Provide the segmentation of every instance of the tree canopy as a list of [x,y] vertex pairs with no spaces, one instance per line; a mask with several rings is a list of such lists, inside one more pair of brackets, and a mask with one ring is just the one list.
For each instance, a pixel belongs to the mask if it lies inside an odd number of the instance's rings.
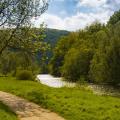
[[[21,42],[21,40],[17,39],[17,41],[13,41],[15,40],[14,38],[18,32],[19,33],[20,33],[23,28],[27,27],[27,30],[31,25],[31,20],[33,17],[37,17],[41,15],[41,14],[45,12],[45,11],[48,7],[48,0],[1,0],[0,3],[0,33],[3,37],[0,38],[0,55],[9,45],[9,44],[17,42]],[[6,32],[7,30],[7,34]],[[19,34],[17,35],[19,36]]]
[[24,25],[29,23],[31,18],[34,17],[40,16],[47,8],[48,6],[48,0],[1,0],[0,3],[0,27],[7,26],[16,27],[20,27],[18,26]]

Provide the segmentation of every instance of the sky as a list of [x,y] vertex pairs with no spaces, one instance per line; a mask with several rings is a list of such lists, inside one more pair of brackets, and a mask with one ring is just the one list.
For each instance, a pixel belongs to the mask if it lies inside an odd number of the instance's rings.
[[107,23],[107,22],[112,14],[116,11],[120,9],[120,0],[50,0],[48,10],[43,14],[39,17],[35,19],[34,23],[37,28],[43,21],[47,26],[49,28],[51,28],[63,30],[74,31],[85,28],[86,26],[91,24],[92,23],[96,21],[98,21],[102,23]]

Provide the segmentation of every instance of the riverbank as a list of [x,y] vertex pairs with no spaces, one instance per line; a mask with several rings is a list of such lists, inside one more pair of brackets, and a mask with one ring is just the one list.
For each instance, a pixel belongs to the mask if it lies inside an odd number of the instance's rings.
[[98,84],[92,84],[86,83],[82,85],[79,83],[75,83],[64,81],[63,82],[63,78],[59,77],[55,77],[49,74],[39,74],[41,75],[37,75],[37,81],[44,85],[46,85],[50,87],[56,88],[67,87],[77,87],[75,86],[80,87],[84,87],[86,89],[91,89],[89,90],[93,91],[94,94],[103,95],[108,95],[120,97],[120,85],[119,87],[115,86],[108,85],[106,84],[102,85]]
[[103,95],[113,96],[118,97],[120,98],[120,86],[116,86],[106,85],[102,85],[92,84],[88,84],[88,86],[86,86],[94,92],[94,94]]
[[28,100],[36,103],[41,106],[57,113],[61,116],[62,116],[67,120],[102,120],[106,119],[111,120],[119,120],[120,118],[120,98],[113,97],[109,96],[101,96],[93,94],[92,92],[83,88],[78,87],[72,88],[65,88],[67,87],[59,88],[54,88],[48,87],[39,83],[32,81],[21,81],[11,77],[6,77],[4,78],[0,78],[0,90],[3,91],[9,92],[18,96],[28,99]]

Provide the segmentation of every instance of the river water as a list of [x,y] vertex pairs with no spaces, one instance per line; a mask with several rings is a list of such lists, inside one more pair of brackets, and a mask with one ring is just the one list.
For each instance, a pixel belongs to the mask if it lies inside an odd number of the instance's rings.
[[37,80],[41,81],[39,82],[50,87],[61,88],[62,87],[66,87],[64,86],[69,87],[75,87],[76,84],[74,83],[70,83],[62,80],[62,78],[58,77],[53,77],[52,75],[46,74],[39,74],[41,75],[37,75]]

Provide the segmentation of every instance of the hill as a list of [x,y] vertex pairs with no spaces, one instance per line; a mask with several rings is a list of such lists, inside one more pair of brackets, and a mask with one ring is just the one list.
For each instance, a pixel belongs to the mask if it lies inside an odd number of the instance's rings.
[[45,32],[46,36],[45,41],[49,43],[52,47],[54,47],[58,40],[59,40],[61,36],[65,36],[69,34],[71,32],[64,30],[53,29],[47,28],[46,30],[46,34]]

